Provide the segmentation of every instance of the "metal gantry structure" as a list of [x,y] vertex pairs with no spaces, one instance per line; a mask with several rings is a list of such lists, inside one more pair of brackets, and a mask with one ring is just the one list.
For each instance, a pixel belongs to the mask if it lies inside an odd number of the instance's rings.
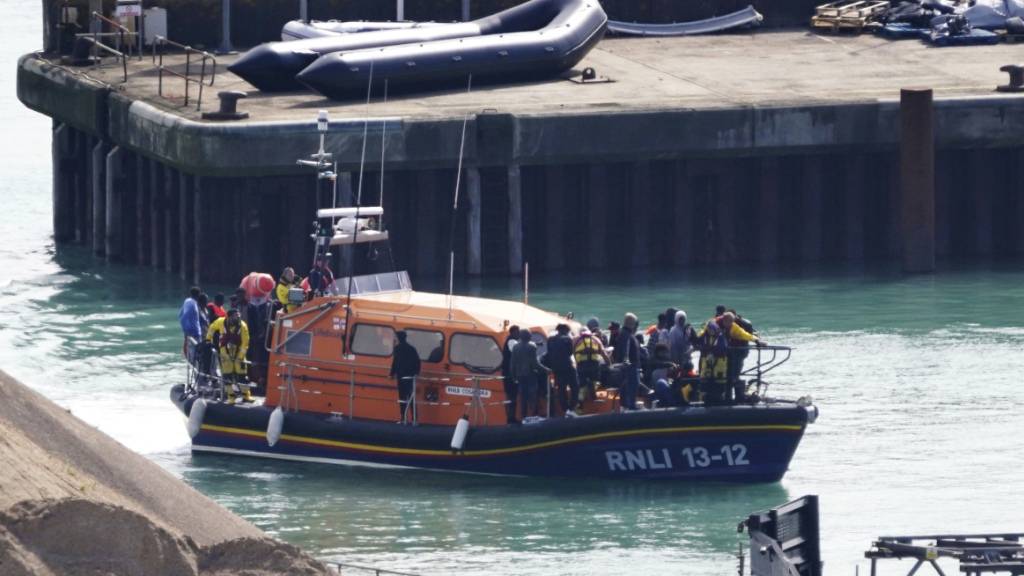
[[953,559],[959,563],[959,571],[968,576],[979,576],[983,574],[997,574],[1024,575],[1024,546],[1021,542],[1024,533],[998,533],[994,534],[957,534],[878,537],[864,556],[871,560],[871,576],[877,576],[877,561],[883,559],[912,559],[917,560],[907,575],[914,576],[923,565],[927,564],[940,576],[946,575],[937,561],[942,558]]

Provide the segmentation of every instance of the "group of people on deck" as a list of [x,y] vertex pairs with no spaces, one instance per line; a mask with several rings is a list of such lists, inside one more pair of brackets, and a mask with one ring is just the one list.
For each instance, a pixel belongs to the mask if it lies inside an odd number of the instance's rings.
[[[547,338],[512,325],[502,348],[503,357],[502,367],[508,423],[515,423],[528,418],[551,414],[576,417],[587,399],[594,398],[597,387],[618,388],[619,410],[627,411],[652,407],[682,406],[699,400],[711,406],[744,399],[745,387],[740,379],[749,344],[764,345],[751,323],[734,311],[718,305],[714,316],[697,329],[689,323],[685,311],[670,308],[658,315],[658,322],[641,331],[636,314],[626,313],[621,323],[613,322],[602,332],[598,318],[593,318],[573,337],[569,324],[559,324],[554,334]],[[692,360],[699,353],[697,365]],[[641,388],[647,392],[639,398]]]
[[298,306],[291,293],[294,289],[302,289],[303,300],[333,292],[335,288],[335,279],[325,256],[318,256],[305,282],[289,267],[285,268],[270,293],[257,295],[249,292],[243,286],[236,289],[226,306],[224,294],[218,293],[212,299],[198,287],[191,288],[179,311],[178,317],[185,338],[183,353],[201,376],[207,377],[213,374],[214,361],[217,362],[228,403],[234,403],[236,396],[240,394],[244,401],[253,401],[251,388],[259,390],[265,383],[265,369],[269,356],[265,343],[270,320],[278,310],[294,311]]

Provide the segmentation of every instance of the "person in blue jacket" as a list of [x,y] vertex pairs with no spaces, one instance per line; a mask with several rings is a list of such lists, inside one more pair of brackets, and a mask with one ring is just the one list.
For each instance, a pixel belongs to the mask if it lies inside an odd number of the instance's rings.
[[183,351],[190,362],[194,359],[194,348],[195,344],[202,342],[204,337],[198,301],[201,292],[200,288],[194,286],[189,290],[189,295],[184,301],[178,313],[178,317],[181,328],[184,335],[184,342]]

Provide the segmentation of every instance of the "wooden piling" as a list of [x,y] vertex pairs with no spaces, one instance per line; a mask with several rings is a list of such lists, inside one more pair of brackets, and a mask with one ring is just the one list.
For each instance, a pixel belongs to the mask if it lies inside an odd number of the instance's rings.
[[105,156],[104,160],[105,186],[105,199],[104,252],[108,261],[117,261],[121,259],[122,255],[123,233],[122,229],[123,199],[121,180],[123,172],[124,153],[120,147],[115,145]]
[[193,200],[192,187],[192,177],[181,171],[178,181],[179,186],[177,198],[178,202],[178,213],[177,239],[179,264],[179,275],[182,280],[187,281],[193,275],[191,258],[195,247],[192,242],[193,236],[190,229],[190,225],[193,220],[191,204]]
[[466,182],[466,194],[468,207],[467,214],[467,259],[466,272],[472,276],[479,276],[482,272],[482,249],[481,228],[482,202],[480,170],[476,167],[468,167],[465,174]]
[[97,139],[91,150],[90,191],[92,200],[91,205],[92,210],[91,215],[92,224],[91,229],[92,250],[95,255],[103,256],[105,252],[106,236],[105,226],[106,222],[106,200],[107,192],[106,179],[104,175],[106,163],[107,145],[102,139]]
[[935,271],[935,211],[933,110],[932,91],[928,89],[918,90],[904,88],[901,92],[900,116],[901,120],[900,166],[902,257],[904,271],[914,273]]
[[683,268],[692,263],[693,205],[693,191],[690,185],[688,160],[679,160],[673,163],[673,176],[672,180],[673,194],[673,202],[671,208],[673,212],[673,224],[671,228],[673,237],[673,244],[671,260],[678,267]]
[[522,209],[522,183],[521,167],[515,163],[508,166],[508,226],[509,274],[518,275],[523,274],[523,232]]
[[203,178],[196,176],[193,183],[192,192],[192,224],[191,228],[192,264],[192,284],[199,285],[205,278],[202,266],[204,265],[203,254],[205,228],[203,198]]
[[822,198],[825,185],[824,164],[821,157],[814,155],[808,155],[803,158],[803,171],[801,197],[802,205],[801,209],[802,223],[802,260],[808,262],[816,262],[821,260],[823,252],[822,245],[823,234],[822,213],[824,207]]
[[746,260],[745,245],[740,239],[747,234],[743,228],[742,196],[744,189],[744,160],[740,158],[716,161],[715,179],[718,181],[715,196],[717,201],[716,206],[717,239],[714,252],[716,262],[725,263]]
[[89,215],[89,166],[90,162],[89,153],[91,147],[87,133],[76,130],[72,154],[74,161],[74,188],[73,192],[75,215],[75,242],[81,246],[87,243],[89,235],[88,223]]
[[864,259],[864,192],[866,185],[865,172],[870,169],[866,157],[860,154],[852,154],[845,159],[846,166],[844,176],[844,200],[845,258],[850,261],[859,261]]
[[416,175],[416,193],[415,204],[418,217],[416,228],[417,247],[415,258],[417,272],[427,276],[437,276],[441,274],[443,263],[445,271],[447,267],[448,228],[441,223],[445,221],[440,210],[450,209],[452,201],[442,202],[443,197],[439,192],[437,171],[432,170],[419,170]]
[[163,166],[155,160],[147,160],[148,168],[149,183],[148,187],[149,213],[147,220],[150,233],[150,265],[155,268],[161,268],[163,264],[162,260],[164,253],[162,246],[163,235],[162,230],[164,221],[162,214],[163,207],[162,180]]
[[780,185],[780,161],[778,157],[770,156],[760,158],[759,169],[758,230],[758,248],[759,262],[763,264],[775,264],[779,258],[779,227]]
[[53,235],[56,244],[66,243],[74,238],[74,204],[72,179],[73,175],[70,158],[71,138],[74,131],[69,125],[54,121],[51,149],[53,170],[52,175]]
[[566,220],[565,216],[566,178],[565,167],[560,165],[553,165],[544,167],[545,189],[545,219],[544,228],[546,235],[544,254],[544,264],[546,270],[561,270],[565,268],[566,260]]
[[974,184],[970,191],[973,197],[972,208],[974,237],[973,246],[973,254],[980,256],[990,256],[993,251],[993,230],[994,226],[993,217],[994,198],[1000,182],[999,174],[1002,169],[996,151],[983,149],[973,149],[968,152],[968,171],[971,175],[971,180]]
[[151,197],[149,183],[149,172],[151,168],[149,160],[141,155],[136,155],[136,201],[135,208],[137,265],[148,265],[151,261],[151,232],[149,228],[149,222]]
[[601,269],[607,265],[607,252],[608,202],[611,191],[608,180],[609,176],[607,166],[602,163],[590,164],[588,169],[589,185],[585,192],[587,212],[586,217],[586,243],[588,258],[588,266],[592,269]]
[[177,257],[177,253],[180,248],[177,241],[178,235],[175,231],[178,221],[177,213],[178,209],[177,194],[177,176],[179,172],[174,168],[167,166],[163,170],[164,176],[162,186],[163,246],[164,251],[163,262],[164,272],[173,273],[180,263]]
[[632,267],[647,267],[651,261],[651,238],[652,228],[650,224],[653,205],[651,197],[652,193],[651,162],[646,160],[632,164],[630,175],[630,206],[632,218]]

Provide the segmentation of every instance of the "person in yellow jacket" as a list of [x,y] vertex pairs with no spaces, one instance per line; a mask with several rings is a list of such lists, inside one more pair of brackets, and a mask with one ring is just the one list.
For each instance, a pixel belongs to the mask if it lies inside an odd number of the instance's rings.
[[582,410],[585,401],[595,396],[595,386],[600,380],[600,373],[602,364],[606,366],[611,364],[610,359],[600,340],[587,328],[583,328],[573,344],[573,354],[576,364],[576,368],[580,387],[575,408],[576,413]]
[[206,338],[207,342],[211,342],[219,351],[221,371],[229,404],[233,404],[235,400],[235,387],[241,387],[245,402],[253,401],[246,378],[246,354],[249,344],[249,330],[245,322],[241,320],[238,309],[231,309],[225,317],[219,318],[210,325]]
[[287,266],[283,271],[277,282],[275,289],[275,298],[281,309],[288,313],[294,311],[299,306],[289,302],[289,290],[298,286],[298,279],[293,268]]
[[759,346],[763,345],[762,341],[756,336],[748,332],[738,325],[733,314],[727,312],[708,322],[698,336],[701,346],[700,377],[703,383],[705,402],[712,404],[725,401],[728,381],[728,361],[729,341],[753,342]]

